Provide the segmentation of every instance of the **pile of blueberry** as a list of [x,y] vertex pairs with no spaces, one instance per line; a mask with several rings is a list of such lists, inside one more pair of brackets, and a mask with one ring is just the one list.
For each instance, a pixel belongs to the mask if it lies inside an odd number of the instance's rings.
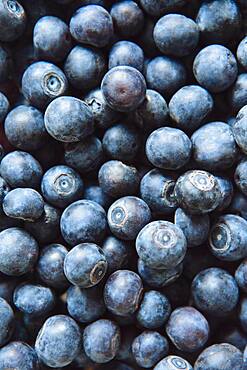
[[0,0],[0,365],[0,370],[82,369],[87,370],[247,370],[247,0]]

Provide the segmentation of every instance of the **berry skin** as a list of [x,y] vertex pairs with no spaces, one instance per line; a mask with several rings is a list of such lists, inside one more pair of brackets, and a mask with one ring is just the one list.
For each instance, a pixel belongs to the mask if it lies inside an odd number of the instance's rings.
[[[2,123],[4,120],[9,110],[10,106],[10,104],[6,96],[1,92],[0,93],[0,122]],[[1,63],[0,65],[0,76],[4,75],[3,74],[1,71]],[[2,59],[1,57],[0,55],[0,59]],[[1,50],[0,52],[1,54]]]
[[224,91],[231,86],[234,82],[237,76],[237,72],[238,72],[236,59],[229,49],[221,45],[210,45],[201,50],[197,55],[194,61],[193,67],[193,71],[196,79],[200,85],[205,88],[211,92],[216,93]]
[[45,365],[53,367],[63,367],[69,365],[75,358],[79,350],[81,342],[81,334],[79,326],[76,323],[71,317],[64,315],[56,315],[50,317],[46,320],[44,324],[41,328],[36,339],[35,345],[35,349],[37,354],[39,358]]
[[110,207],[107,214],[109,228],[115,237],[125,240],[134,240],[141,229],[150,221],[151,217],[151,213],[149,208],[147,204],[141,199],[137,197],[131,196],[126,196],[115,201]]
[[242,108],[241,108],[237,115],[235,122],[233,125],[233,132],[236,142],[242,151],[246,154],[247,154],[247,141],[245,135],[245,134],[247,127],[247,105],[246,105]]
[[240,350],[230,344],[226,343],[222,343],[220,344],[216,344],[212,345],[204,350],[199,356],[196,361],[194,366],[194,370],[217,370],[224,367],[224,370],[232,370],[234,367],[234,370],[243,370],[243,356]]
[[63,237],[67,243],[71,245],[75,245],[79,243],[90,242],[100,242],[104,237],[106,230],[106,224],[107,224],[105,211],[100,205],[92,201],[84,200],[80,200],[69,205],[64,211],[61,217],[60,224],[61,232]]
[[139,324],[143,327],[149,329],[155,329],[163,326],[167,320],[171,312],[171,306],[166,296],[158,291],[150,290],[144,294],[142,301],[139,308],[137,312],[137,319]]
[[159,19],[155,26],[153,36],[156,44],[158,48],[163,54],[167,55],[171,55],[179,57],[182,57],[191,53],[195,50],[199,40],[199,29],[196,23],[191,19],[183,15],[177,14],[169,14]]
[[28,233],[22,229],[17,227],[13,227],[3,230],[0,234],[0,271],[5,274],[11,276],[20,276],[32,270],[36,261],[38,257],[38,247],[37,243],[33,237]]
[[176,92],[172,97],[169,103],[169,113],[171,117],[175,123],[177,127],[186,132],[192,132],[198,128],[202,125],[204,119],[209,115],[213,108],[214,102],[212,97],[207,90],[199,86],[195,85],[189,85],[183,87]]
[[191,154],[192,145],[190,140],[188,136],[182,131],[178,129],[174,128],[166,127],[162,127],[152,132],[148,138],[146,144],[146,154],[150,162],[156,167],[169,170],[176,170],[182,167],[189,161]]
[[106,363],[110,361],[115,357],[120,346],[120,330],[118,326],[114,322],[109,320],[102,319],[96,321],[85,328],[83,334],[83,346],[86,354],[93,362],[100,363]]
[[214,267],[203,270],[197,274],[192,283],[192,296],[195,304],[198,309],[206,313],[216,317],[224,316],[229,313],[234,309],[238,302],[239,294],[239,290],[236,282],[234,278],[226,271],[219,268]]
[[13,368],[17,370],[40,370],[40,363],[38,359],[37,355],[34,349],[26,343],[18,341],[13,341],[0,349],[0,367],[4,369],[9,369]]
[[68,166],[61,165],[59,166],[55,166],[49,169],[44,175],[42,179],[41,186],[41,190],[44,197],[47,201],[56,207],[63,208],[82,197],[84,184],[78,173]]
[[247,83],[247,73],[242,73],[240,74],[239,74],[235,82],[232,86],[229,92],[228,99],[234,112],[236,112],[236,113],[243,107],[247,104],[247,95],[246,91]]
[[237,58],[239,62],[243,67],[245,69],[247,69],[247,37],[244,37],[244,38],[240,43],[238,46],[237,53]]
[[0,298],[1,321],[0,324],[0,345],[1,347],[7,343],[9,341],[12,336],[15,326],[15,318],[14,313],[10,305],[2,298]]
[[[207,321],[203,315],[199,311],[192,307],[182,307],[174,310],[171,315],[166,326],[166,332],[169,337],[175,346],[180,350],[187,352],[194,352],[200,349],[204,346],[207,341],[209,337],[209,325]],[[188,330],[190,330],[190,336],[187,336]]]
[[100,6],[96,5],[88,5],[78,9],[71,19],[70,24],[70,32],[74,39],[79,43],[86,44],[100,48],[108,45],[113,35],[113,26],[112,19],[110,15],[107,10]]
[[170,355],[161,360],[154,368],[153,370],[181,370],[179,369],[188,370],[193,370],[192,366],[184,359],[178,356],[172,355]]
[[247,291],[247,261],[245,258],[238,267],[236,271],[235,272],[235,279],[239,287],[242,291],[246,293]]
[[138,35],[142,31],[144,24],[144,15],[141,9],[136,2],[129,0],[123,0],[116,3],[112,6],[110,14],[111,14],[113,20],[114,28],[118,34],[126,38]]
[[63,245],[57,244],[51,244],[42,249],[37,263],[37,272],[40,279],[46,284],[51,287],[56,288],[64,288],[68,286],[68,282],[64,274],[64,270],[63,268],[64,264],[64,260],[68,252],[68,251]]
[[108,265],[108,272],[113,272],[127,266],[129,261],[131,257],[131,250],[129,245],[128,242],[118,239],[110,234],[104,241],[102,247],[102,249],[106,258]]
[[134,339],[132,345],[132,350],[136,363],[140,366],[144,368],[150,368],[156,364],[163,356],[167,355],[169,347],[167,339],[157,332],[153,331],[145,331],[138,336]]
[[144,54],[141,48],[136,44],[132,42],[128,41],[120,41],[113,45],[113,46],[110,52],[109,57],[109,69],[119,66],[130,66],[135,68],[141,72],[142,72],[144,63]]
[[236,261],[241,259],[247,256],[247,221],[241,217],[236,215],[227,214],[222,216],[217,220],[211,229],[209,237],[209,242],[211,251],[215,256],[221,260],[226,261]]
[[31,106],[19,105],[8,113],[4,125],[5,134],[10,143],[15,147],[21,150],[28,151],[36,150],[41,148],[45,143],[48,137],[45,127],[43,115],[39,110]]
[[104,192],[108,195],[117,198],[127,195],[136,194],[138,187],[140,179],[140,175],[135,167],[126,165],[122,162],[116,160],[112,160],[104,163],[101,167],[98,173],[98,178],[99,184]]
[[166,269],[177,266],[184,258],[187,247],[187,241],[181,229],[173,223],[166,221],[153,221],[145,226],[139,233],[136,239],[136,249],[139,256],[147,266],[156,269]]
[[65,62],[64,68],[65,74],[71,84],[74,88],[79,89],[88,90],[96,87],[100,82],[106,71],[107,64],[104,56],[102,52],[94,48],[90,48],[85,46],[81,46],[77,45],[72,49],[67,58]]
[[175,186],[174,191],[176,199],[180,207],[192,214],[208,213],[212,211],[218,207],[221,203],[222,195],[219,184],[217,180],[213,175],[208,172],[200,170],[192,170],[185,173],[181,176],[178,179]]
[[86,103],[79,99],[72,97],[66,96],[64,97],[60,97],[52,101],[47,108],[45,113],[44,120],[46,129],[51,136],[55,139],[59,141],[66,142],[77,142],[92,134],[94,130],[92,113],[90,109]]
[[143,290],[143,285],[141,279],[138,274],[132,271],[126,270],[119,270],[111,274],[106,283],[104,289],[104,298],[105,304],[108,310],[117,315],[122,316],[127,316],[134,313],[138,309],[140,302],[142,298]]
[[99,287],[95,287],[88,289],[84,289],[77,286],[71,286],[67,291],[67,300],[66,298],[68,312],[74,319],[82,323],[87,323],[92,322],[102,317],[105,311],[105,307],[104,303],[101,289]]
[[27,16],[25,11],[21,4],[15,0],[0,0],[0,41],[3,42],[10,42],[15,40],[20,37],[23,33],[25,29],[27,21]]
[[95,244],[91,243],[83,243],[78,245],[71,249],[65,257],[64,262],[64,272],[67,279],[69,280],[71,284],[84,288],[88,288],[92,287],[100,282],[103,278],[107,270],[107,261],[101,248]]
[[122,112],[126,112],[135,110],[143,101],[145,97],[146,89],[146,83],[144,78],[142,74],[136,69],[132,67],[128,66],[118,66],[120,67],[115,67],[109,70],[104,77],[101,84],[102,93],[108,105],[114,110]]
[[168,0],[170,1],[164,0],[140,0],[140,2],[143,8],[148,14],[152,16],[159,17],[166,13],[168,13],[172,11],[176,11],[180,9],[185,3],[185,1],[183,0]]
[[66,93],[68,86],[67,78],[66,77],[60,68],[49,62],[40,61],[30,65],[26,70],[23,75],[22,80],[22,91],[25,98],[35,107],[42,109],[46,107],[52,100]]
[[30,187],[35,189],[39,186],[43,172],[41,166],[37,160],[33,156],[27,152],[19,151],[12,151],[4,156],[0,164],[0,174],[7,182],[11,186],[15,188],[19,187]]
[[51,16],[46,16],[39,19],[35,26],[33,30],[33,42],[34,48],[36,53],[40,59],[45,60],[56,62],[62,61],[66,56],[70,49],[72,45],[71,37],[70,35],[68,26],[62,20],[57,17]]
[[46,314],[54,308],[56,300],[55,301],[55,296],[53,292],[50,288],[43,286],[35,284],[25,284],[25,283],[16,287],[13,296],[13,301],[16,307],[21,311],[27,314],[34,316],[42,316]]

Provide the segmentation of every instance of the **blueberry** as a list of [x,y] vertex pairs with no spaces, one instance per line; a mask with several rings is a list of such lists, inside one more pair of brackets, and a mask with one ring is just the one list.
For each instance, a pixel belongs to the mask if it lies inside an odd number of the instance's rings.
[[237,50],[237,58],[239,62],[243,67],[245,69],[247,69],[247,37],[244,37],[240,43],[239,44]]
[[108,105],[113,109],[117,111],[126,112],[134,110],[142,103],[145,97],[146,89],[146,83],[144,78],[142,74],[136,69],[132,67],[128,66],[119,66],[111,69],[107,72],[102,81],[101,86],[102,92],[105,99]]
[[243,370],[243,356],[240,350],[230,344],[226,343],[222,343],[220,344],[216,344],[212,345],[204,350],[199,356],[196,361],[194,366],[194,370],[217,370],[224,367],[224,370]]
[[173,212],[176,208],[176,200],[173,195],[173,192],[175,184],[175,180],[170,176],[165,174],[157,169],[153,169],[143,176],[140,185],[140,193],[142,198],[148,205],[152,211],[156,214],[169,214]]
[[236,159],[237,155],[237,148],[231,127],[227,124],[223,122],[211,122],[203,126],[193,133],[191,139],[193,147],[193,156],[195,161],[201,168],[205,168],[211,170],[222,170],[231,167],[234,163]]
[[84,198],[87,200],[90,200],[95,202],[102,206],[105,210],[107,210],[112,202],[112,198],[102,191],[102,189],[98,184],[93,182],[94,183],[90,183],[85,186],[84,194]]
[[224,329],[224,332],[220,333],[218,334],[220,334],[217,338],[217,342],[222,343],[228,343],[234,346],[243,352],[245,348],[246,344],[247,336],[243,331],[234,325],[230,325]]
[[61,211],[47,203],[44,203],[44,210],[40,218],[35,221],[31,222],[27,222],[25,225],[25,229],[41,244],[51,243],[58,238],[60,230],[60,223]]
[[64,262],[64,271],[65,275],[69,281],[73,284],[83,288],[89,288],[93,286],[98,284],[103,278],[107,270],[107,261],[103,251],[98,245],[91,243],[83,243],[78,245],[71,249],[65,257]]
[[247,73],[243,73],[238,75],[236,80],[234,84],[233,84],[229,93],[229,99],[228,99],[234,112],[237,112],[243,107],[247,104],[247,95],[246,91],[247,87]]
[[65,145],[64,156],[65,163],[78,171],[83,174],[98,169],[98,168],[103,160],[103,150],[101,142],[97,137],[93,136],[89,136],[82,141],[75,143],[68,143]]
[[141,229],[150,221],[151,217],[151,213],[149,208],[147,204],[141,199],[137,197],[131,196],[125,196],[127,197],[120,198],[113,203],[109,209],[107,214],[108,222],[111,232],[117,237],[121,239],[128,240],[134,240]]
[[66,142],[77,142],[92,134],[94,129],[92,112],[86,103],[79,99],[72,97],[66,96],[64,97],[60,97],[52,101],[47,108],[45,114],[44,118],[45,124],[46,129],[51,136],[55,139],[59,141]]
[[81,341],[81,337],[80,328],[73,319],[68,316],[64,315],[56,315],[48,318],[40,330],[36,339],[35,345],[35,349],[39,358],[48,366],[55,367],[63,367],[71,363],[75,358],[78,352]]
[[217,219],[210,232],[209,241],[211,250],[214,255],[221,260],[226,261],[236,261],[241,259],[247,256],[247,221],[241,217],[237,215],[226,214],[226,215],[221,216]]
[[170,355],[161,360],[154,368],[153,370],[193,370],[192,366],[188,363],[188,361],[178,356],[172,355]]
[[208,172],[200,170],[192,170],[185,173],[179,177],[176,183],[174,191],[179,206],[190,213],[200,214],[201,213],[207,213],[212,211],[218,207],[221,202],[222,194],[217,179],[213,175]]
[[102,142],[104,151],[110,158],[115,159],[121,161],[133,161],[137,156],[140,145],[140,132],[136,128],[124,123],[120,123],[106,130]]
[[17,188],[10,191],[5,197],[3,203],[3,209],[6,215],[13,218],[20,219],[26,221],[32,222],[40,218],[44,210],[44,203],[43,199],[39,193],[35,190],[30,188]]
[[117,315],[122,316],[127,316],[134,313],[139,307],[143,292],[143,286],[142,281],[138,274],[132,271],[126,270],[119,270],[111,274],[106,283],[104,289],[104,299],[106,307],[109,311]]
[[[0,206],[2,206],[3,201],[6,196],[11,190],[8,184],[5,180],[4,178],[0,177]],[[0,211],[2,213],[1,211],[3,210]]]
[[208,214],[196,215],[192,215],[188,213],[181,208],[178,208],[175,212],[174,218],[174,222],[183,232],[187,240],[188,246],[189,247],[199,246],[203,244],[207,240],[210,228],[210,220]]
[[6,229],[14,227],[21,227],[22,225],[22,224],[21,220],[16,219],[8,217],[4,212],[2,208],[2,206],[0,206],[0,232]]
[[65,58],[68,53],[70,49],[72,44],[68,26],[62,20],[57,17],[51,16],[44,16],[38,20],[38,21],[35,25],[33,32],[33,42],[34,48],[36,53],[40,59],[45,60],[57,62],[61,61]]
[[173,95],[169,103],[169,113],[171,117],[175,123],[177,127],[186,132],[192,132],[196,129],[201,126],[204,120],[210,113],[212,111],[214,102],[212,97],[207,90],[199,86],[195,85],[191,85],[187,86],[184,86]]
[[[0,122],[2,123],[4,120],[9,110],[10,106],[10,104],[7,97],[1,92],[0,93]],[[1,67],[0,68],[0,76],[2,76]],[[0,57],[1,59],[1,55]]]
[[187,247],[186,239],[181,229],[174,224],[168,221],[153,221],[145,226],[139,233],[136,239],[136,249],[139,256],[148,267],[159,269],[167,269],[178,265],[184,258]]
[[[0,325],[0,345],[1,347],[9,341],[13,333],[15,325],[15,318],[14,313],[11,307],[5,299],[1,298],[0,299],[1,320]],[[0,361],[0,366],[1,364],[1,359]]]
[[140,2],[145,11],[150,15],[159,17],[164,14],[168,12],[175,11],[179,9],[185,4],[185,0],[140,0]]
[[150,290],[144,294],[142,301],[139,308],[137,312],[137,319],[139,324],[143,327],[149,329],[154,329],[162,327],[167,320],[170,315],[171,311],[171,306],[167,297],[163,294],[158,291]]
[[38,108],[44,109],[52,100],[60,96],[65,94],[68,87],[68,83],[66,77],[60,68],[49,62],[40,61],[30,65],[26,70],[23,75],[22,80],[22,91],[25,98],[33,105]]
[[105,311],[105,307],[102,295],[101,288],[95,287],[88,289],[83,289],[77,286],[72,286],[68,289],[66,298],[67,304],[67,308],[70,315],[76,320],[82,323],[88,323],[94,321],[98,319],[103,315]]
[[63,213],[61,218],[60,225],[62,235],[68,244],[75,245],[81,242],[98,242],[102,240],[105,234],[107,221],[106,220],[106,215],[104,209],[98,204],[92,201],[85,200],[81,200],[73,203],[65,209]]
[[153,268],[148,265],[146,265],[139,257],[138,262],[138,272],[141,277],[145,283],[154,288],[159,288],[172,284],[177,280],[182,273],[183,269],[183,264],[182,262],[176,266],[170,267],[166,269],[161,269]]
[[[132,42],[128,41],[120,41],[116,43],[115,43],[110,51],[109,58],[109,69],[119,66],[130,66],[135,68],[142,72],[143,68],[144,60],[144,54],[140,46]],[[128,1],[123,1],[122,4],[132,2],[127,0]],[[127,29],[126,27],[125,25],[125,29]],[[119,7],[119,2],[118,5]]]
[[[166,332],[169,337],[175,346],[177,348],[185,352],[194,352],[200,349],[204,346],[207,341],[209,337],[209,325],[206,319],[199,311],[192,307],[183,307],[175,309],[172,313],[170,317],[166,326]],[[188,336],[188,332],[191,334]]]
[[149,88],[157,91],[163,95],[168,98],[174,94],[178,90],[186,83],[186,71],[184,66],[181,62],[167,56],[159,56],[152,59],[148,62],[146,72],[146,76],[147,84]]
[[220,5],[217,0],[211,0],[209,1],[202,1],[196,18],[196,21],[200,30],[203,40],[209,43],[224,43],[228,41],[238,37],[239,32],[241,24],[241,14],[239,10],[238,6],[234,0],[221,0]]
[[123,0],[113,4],[110,14],[112,16],[114,27],[116,30],[117,34],[127,38],[135,36],[141,32],[143,28],[144,24],[144,15],[141,9],[135,1],[127,0]]
[[247,259],[246,259],[242,261],[235,272],[235,279],[239,287],[243,292],[247,292]]
[[13,187],[30,187],[35,189],[39,186],[43,172],[43,171],[39,163],[32,155],[27,152],[19,151],[14,151],[5,155],[5,157],[1,160],[0,165],[0,173],[3,178]]
[[136,168],[132,166],[124,164],[123,162],[114,160],[110,160],[112,161],[105,162],[101,167],[98,173],[98,178],[99,184],[104,192],[110,196],[115,198],[127,195],[136,194],[139,184],[140,176]]
[[146,154],[150,162],[155,166],[159,168],[171,170],[175,170],[182,167],[189,161],[191,154],[192,145],[190,140],[188,136],[182,131],[178,129],[174,128],[166,127],[162,127],[152,132],[148,138],[146,144]]
[[72,49],[67,58],[65,62],[64,69],[66,76],[73,87],[77,89],[87,90],[96,87],[100,82],[102,78],[106,71],[106,66],[107,66],[105,58],[102,52],[96,49],[77,45]]
[[13,296],[13,301],[16,307],[21,311],[28,314],[35,316],[43,316],[54,308],[55,304],[55,298],[54,294],[50,288],[43,286],[35,284],[27,283],[23,283],[15,288]]
[[120,113],[113,110],[108,106],[104,97],[101,89],[97,87],[97,89],[90,91],[85,97],[85,102],[88,104],[92,111],[95,124],[97,128],[101,128],[105,129],[111,126],[115,123],[117,123],[121,116],[121,114]]
[[162,357],[168,354],[169,345],[167,339],[157,332],[155,331],[145,331],[138,336],[137,336],[133,342],[132,347],[132,351],[137,364],[143,368],[150,368],[154,366]]
[[119,328],[113,321],[109,320],[102,319],[96,321],[85,328],[83,335],[83,345],[86,355],[93,361],[97,363],[106,363],[110,361],[115,357],[118,350],[120,346],[120,332]]
[[47,134],[45,129],[44,120],[42,113],[37,109],[31,106],[19,105],[8,113],[4,125],[5,133],[10,143],[17,148],[25,151],[29,151],[38,149],[42,147],[45,143],[47,139]]
[[32,347],[25,343],[16,341],[17,342],[11,342],[2,348],[0,350],[0,367],[3,369],[9,369],[13,368],[17,370],[40,370],[40,364],[37,355],[35,351]]
[[70,204],[74,201],[82,197],[83,191],[83,182],[78,173],[68,166],[61,165],[59,166],[55,166],[49,169],[44,175],[42,179],[41,186],[41,190],[43,195],[46,200],[55,206],[59,207],[64,208]]
[[0,41],[5,42],[10,42],[15,40],[21,36],[25,30],[27,19],[26,13],[24,9],[20,3],[15,0],[1,0],[0,5]]
[[242,151],[246,154],[247,154],[247,140],[245,134],[247,127],[247,105],[246,105],[242,108],[241,108],[236,117],[236,119],[232,129],[233,129],[233,131],[234,137],[238,145]]
[[113,26],[112,19],[110,15],[107,10],[100,6],[96,5],[88,5],[78,9],[71,19],[70,22],[70,32],[73,37],[77,42],[94,46],[100,48],[105,46],[109,44],[113,35]]
[[227,178],[223,176],[217,176],[219,175],[215,176],[218,182],[221,192],[222,197],[221,202],[217,208],[216,209],[217,212],[220,212],[228,208],[231,203],[234,192],[233,184],[232,183],[231,179]]
[[162,95],[157,92],[158,91],[148,89],[146,92],[146,96],[143,102],[137,109],[134,113],[134,117],[136,121],[140,123],[141,127],[146,131],[150,132],[154,129],[164,126],[168,119],[168,107],[166,102]]
[[153,36],[156,44],[159,49],[163,54],[176,56],[178,57],[182,57],[191,53],[194,51],[199,41],[199,30],[197,24],[191,19],[183,15],[177,14],[169,14],[159,19],[155,26]]
[[224,316],[232,311],[237,305],[239,296],[239,292],[237,284],[234,278],[226,271],[219,268],[213,267],[201,271],[194,279],[192,283],[192,296],[195,304],[198,309],[215,317],[219,317]]
[[102,245],[102,249],[106,258],[108,265],[108,271],[112,273],[113,272],[127,266],[129,261],[130,253],[131,250],[129,245],[128,245],[126,241],[121,240],[111,235],[104,240],[104,241]]
[[38,247],[37,243],[33,237],[23,229],[14,227],[3,230],[0,234],[0,271],[5,274],[11,276],[19,276],[31,271],[38,257]]
[[223,46],[215,44],[216,45],[211,45],[204,48],[198,53],[194,61],[193,66],[193,71],[196,79],[200,85],[212,92],[216,93],[221,92],[225,90],[231,86],[234,82],[237,76],[238,69],[236,60],[234,56],[230,50]]
[[[12,69],[13,67],[12,63],[12,59],[8,51],[0,45],[0,82],[6,82],[12,75]],[[2,112],[0,113],[1,121],[1,123],[4,117],[2,116],[7,114],[6,107],[6,102],[4,98],[4,105],[1,109]],[[1,96],[1,100],[3,100],[2,95]],[[1,1],[0,6],[1,4],[4,1]],[[3,94],[2,91],[1,94]],[[1,23],[1,19],[0,21]],[[2,110],[3,108],[3,112]]]

